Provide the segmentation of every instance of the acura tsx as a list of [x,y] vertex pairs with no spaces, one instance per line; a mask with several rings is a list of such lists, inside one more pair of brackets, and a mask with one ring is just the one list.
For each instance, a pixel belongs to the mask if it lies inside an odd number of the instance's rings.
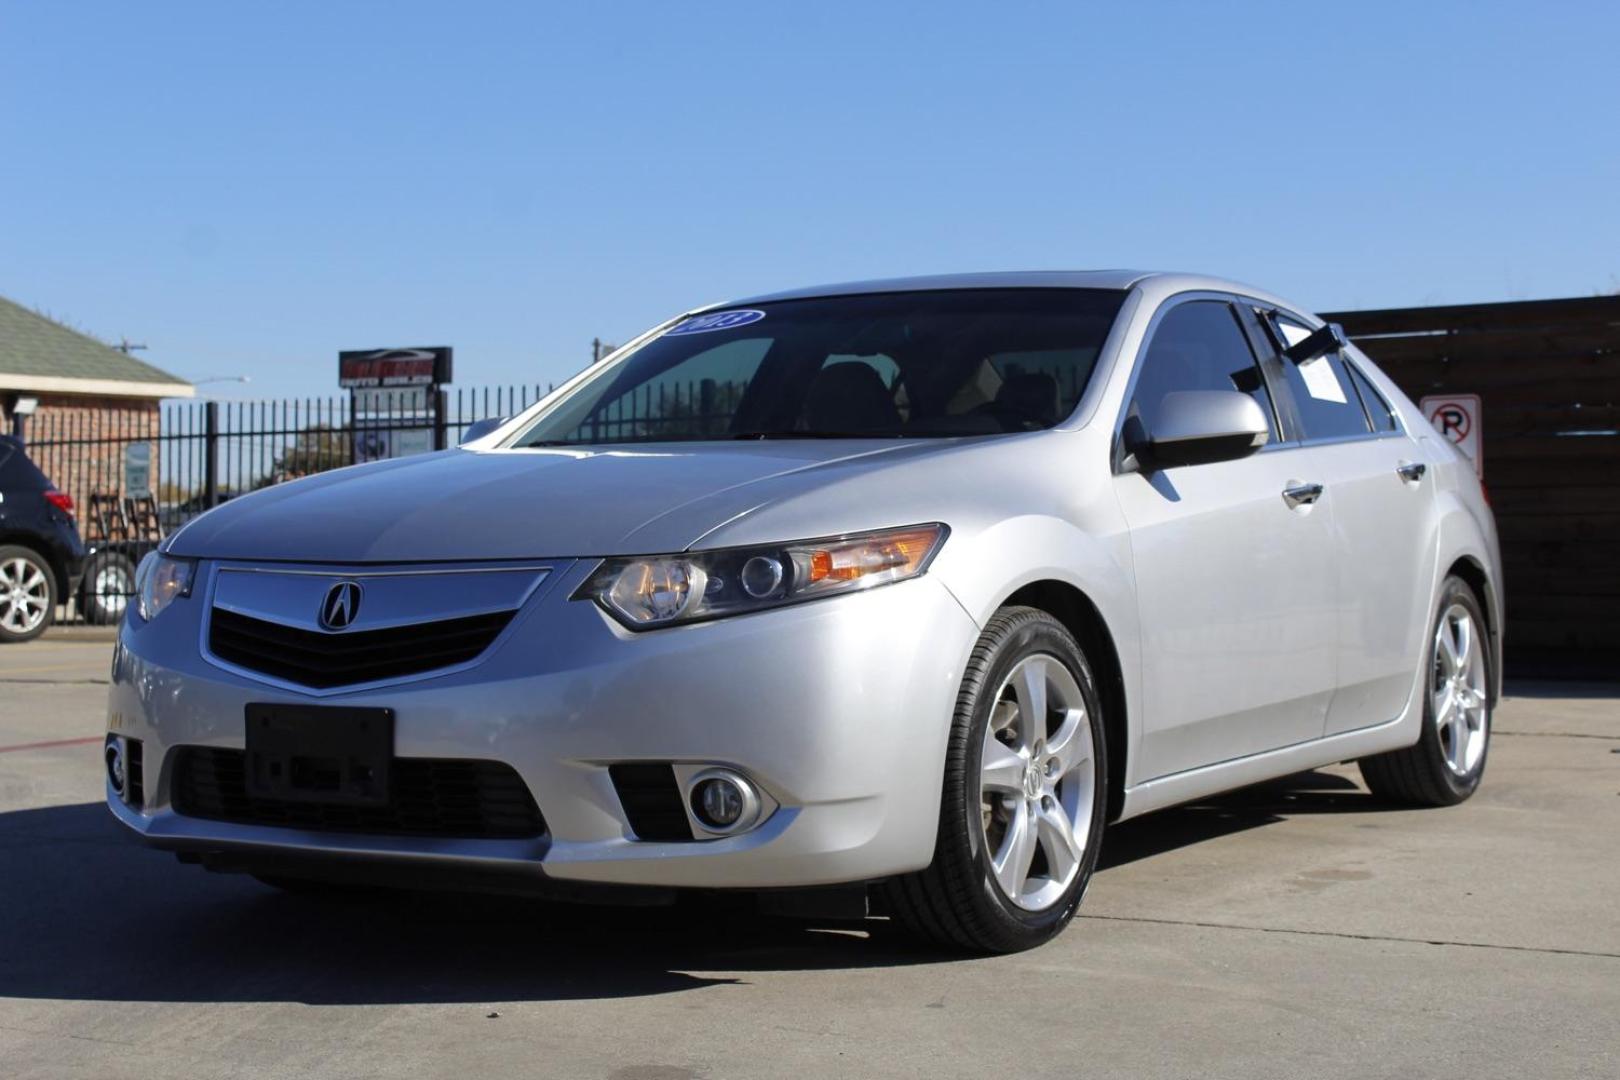
[[1500,675],[1502,607],[1495,526],[1473,469],[1340,329],[1279,298],[1232,282],[1180,274],[1077,272],[947,276],[808,288],[690,311],[644,334],[523,412],[444,452],[345,468],[245,495],[190,522],[146,559],[115,650],[106,751],[108,806],[142,841],[215,869],[244,871],[292,889],[312,882],[435,883],[582,898],[674,896],[686,889],[860,897],[907,929],[957,948],[1009,952],[1049,940],[1076,914],[1109,823],[1308,768],[1355,760],[1372,793],[1411,804],[1455,805],[1480,784]]

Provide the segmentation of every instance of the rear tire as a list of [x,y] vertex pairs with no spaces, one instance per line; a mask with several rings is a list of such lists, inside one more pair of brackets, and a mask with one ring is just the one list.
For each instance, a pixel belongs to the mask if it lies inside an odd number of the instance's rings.
[[54,573],[46,560],[32,549],[18,545],[2,545],[0,549],[0,643],[19,643],[32,640],[43,634],[53,620],[57,598],[57,587]]
[[94,556],[86,570],[80,592],[80,605],[86,622],[95,625],[109,625],[117,623],[122,617],[134,594],[134,568],[128,558],[108,551]]
[[1466,581],[1449,576],[1442,585],[1439,607],[1425,656],[1422,729],[1418,742],[1410,747],[1362,759],[1357,763],[1368,787],[1376,795],[1402,804],[1449,807],[1472,796],[1482,778],[1488,754],[1494,677],[1487,625],[1478,599]]
[[883,894],[896,920],[914,934],[947,947],[982,953],[1008,953],[1036,947],[1058,934],[1072,920],[1091,878],[1102,839],[1107,799],[1103,716],[1092,671],[1074,637],[1052,616],[1035,608],[1003,608],[989,622],[972,653],[959,694],[946,756],[939,827],[933,861],[926,869],[886,882]]

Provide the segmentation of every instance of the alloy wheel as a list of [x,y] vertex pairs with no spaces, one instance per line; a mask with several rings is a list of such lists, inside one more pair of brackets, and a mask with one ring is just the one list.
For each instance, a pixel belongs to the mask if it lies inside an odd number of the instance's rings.
[[1484,650],[1478,629],[1469,611],[1460,604],[1451,604],[1439,620],[1434,641],[1434,664],[1430,689],[1432,713],[1443,756],[1450,771],[1460,777],[1469,775],[1476,767],[1484,753],[1488,732],[1488,699]]
[[981,825],[996,881],[1008,900],[1027,911],[1042,911],[1057,903],[1075,879],[1088,846],[1096,789],[1096,756],[1090,720],[1079,685],[1064,664],[1049,654],[1027,656],[1013,668],[997,693],[984,737],[980,774]]
[[25,558],[13,558],[0,563],[0,626],[13,633],[26,634],[36,629],[46,619],[50,597],[49,583],[41,567]]
[[122,616],[133,588],[126,572],[117,566],[101,568],[93,578],[91,592],[97,599],[104,613],[112,622]]

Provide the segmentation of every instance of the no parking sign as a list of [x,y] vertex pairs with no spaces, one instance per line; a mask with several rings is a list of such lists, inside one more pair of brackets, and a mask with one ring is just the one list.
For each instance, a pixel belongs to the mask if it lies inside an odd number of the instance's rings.
[[1419,403],[1421,411],[1438,432],[1471,459],[1478,475],[1483,476],[1483,466],[1480,398],[1476,393],[1424,396]]

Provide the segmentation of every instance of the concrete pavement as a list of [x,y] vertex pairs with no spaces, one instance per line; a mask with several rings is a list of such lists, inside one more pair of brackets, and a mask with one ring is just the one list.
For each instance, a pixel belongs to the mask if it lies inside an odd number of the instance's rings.
[[211,875],[125,841],[100,804],[99,743],[109,644],[54,639],[0,650],[0,1074],[9,1077],[554,1076],[657,1080],[687,1077],[954,1076],[1466,1077],[1604,1077],[1620,1071],[1620,686],[1514,686],[1500,710],[1484,789],[1462,808],[1408,812],[1376,804],[1351,767],[1336,767],[1128,823],[1111,831],[1083,916],[1058,942],[1022,956],[967,960],[921,951],[886,935],[760,919],[734,910],[610,911],[469,898],[388,897],[380,902],[324,902],[282,895],[244,878]]

